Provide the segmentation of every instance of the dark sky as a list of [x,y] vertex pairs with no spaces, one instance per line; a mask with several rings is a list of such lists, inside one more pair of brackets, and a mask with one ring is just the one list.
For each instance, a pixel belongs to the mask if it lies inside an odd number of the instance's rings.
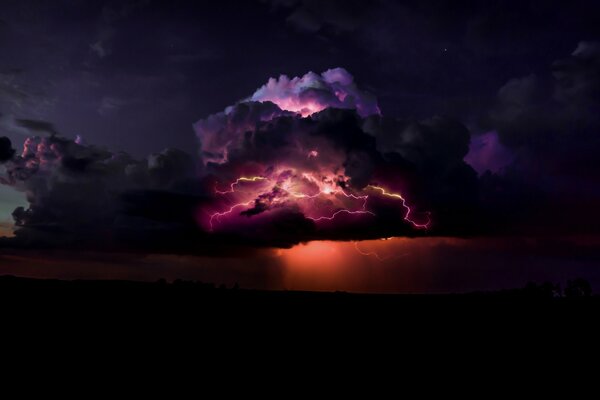
[[269,78],[284,74],[295,76],[341,66],[351,72],[359,83],[376,94],[384,115],[427,117],[438,114],[450,114],[473,126],[504,84],[511,78],[546,72],[553,61],[569,55],[580,41],[597,39],[600,33],[597,15],[590,1],[463,1],[232,1],[204,2],[174,1],[4,1],[0,7],[0,110],[3,130],[11,139],[30,132],[12,126],[13,118],[46,121],[65,137],[80,135],[87,141],[142,156],[167,147],[192,148],[195,144],[191,123],[250,94]]
[[[4,0],[0,6],[0,126],[0,141],[0,237],[17,225],[16,238],[0,238],[0,247],[11,248],[7,262],[32,249],[132,252],[141,255],[163,253],[218,261],[225,253],[260,261],[265,248],[285,248],[309,241],[346,241],[330,250],[343,252],[350,241],[425,236],[424,242],[394,242],[399,252],[409,243],[418,255],[432,252],[426,264],[438,272],[447,264],[455,268],[467,254],[479,254],[460,272],[474,284],[462,286],[446,271],[434,285],[437,291],[510,286],[511,279],[502,278],[502,264],[515,261],[519,266],[505,272],[519,285],[531,248],[536,272],[548,262],[554,268],[549,277],[569,277],[559,266],[570,265],[584,272],[599,264],[600,253],[594,249],[600,235],[600,161],[600,5],[590,1],[443,1],[266,0],[256,1],[164,1]],[[323,185],[351,195],[341,200],[348,214],[332,222],[287,201],[296,189],[279,190],[307,170],[323,195]],[[313,86],[293,86],[299,99],[325,105],[305,119],[264,95],[248,100],[259,87],[282,74],[303,77]],[[245,192],[218,193],[244,174],[260,175],[260,180],[277,183],[231,220],[221,216]],[[345,200],[361,198],[371,196],[356,220]],[[305,256],[302,250],[284,253],[285,265],[302,265]],[[427,291],[426,286],[394,286],[394,279],[384,290]],[[494,267],[494,277],[487,278],[476,270],[482,262]],[[512,239],[521,243],[517,253],[510,253]],[[380,276],[363,290],[377,290]],[[555,243],[568,243],[563,252],[552,249]],[[311,287],[335,289],[335,278],[330,285]],[[420,258],[410,257],[413,270]]]

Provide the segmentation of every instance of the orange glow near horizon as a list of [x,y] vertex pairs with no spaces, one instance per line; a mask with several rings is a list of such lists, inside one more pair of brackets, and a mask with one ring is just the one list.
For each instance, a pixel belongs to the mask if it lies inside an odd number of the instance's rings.
[[10,222],[0,222],[0,237],[14,237],[14,227],[12,223]]
[[[565,265],[565,258],[547,259],[547,245],[556,245],[555,238],[547,239],[531,237],[458,238],[446,237],[420,237],[348,242],[316,241],[297,245],[288,249],[261,249],[255,253],[224,256],[87,252],[65,250],[32,250],[4,249],[0,254],[0,275],[12,275],[37,278],[68,279],[117,279],[151,281],[163,278],[170,282],[177,279],[202,281],[230,287],[237,283],[241,288],[279,290],[336,291],[367,293],[449,293],[480,290],[497,290],[524,286],[529,281],[561,282],[584,271],[596,270],[597,263],[593,259],[582,263],[579,259]],[[562,237],[567,250],[575,245],[588,249],[598,245],[600,239],[595,236]]]
[[411,239],[403,238],[390,238],[388,239],[381,239],[358,241],[314,241],[297,245],[289,249],[281,250],[279,254],[285,258],[288,264],[292,264],[309,267],[315,265],[320,265],[324,266],[334,264],[340,261],[345,261],[354,260],[358,257],[364,257],[371,258],[370,262],[376,260],[383,262],[390,261],[401,257],[407,254],[398,251],[399,245],[406,242]]
[[282,261],[285,268],[284,285],[287,290],[313,290],[330,291],[334,290],[353,291],[368,291],[369,282],[385,282],[383,276],[389,268],[403,268],[404,258],[408,256],[412,241],[406,238],[392,238],[384,240],[344,241],[315,241],[297,245],[289,249],[277,250],[277,255]]

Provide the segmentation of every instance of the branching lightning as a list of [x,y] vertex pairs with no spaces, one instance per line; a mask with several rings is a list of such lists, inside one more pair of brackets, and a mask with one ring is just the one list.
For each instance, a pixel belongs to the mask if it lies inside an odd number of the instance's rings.
[[[364,126],[365,118],[377,115],[383,118],[374,95],[359,88],[350,73],[342,68],[334,68],[319,74],[311,72],[299,77],[271,78],[251,95],[219,112],[196,122],[194,128],[200,140],[202,160],[209,176],[202,182],[215,182],[212,198],[203,198],[194,214],[196,222],[204,229],[227,231],[244,235],[255,233],[271,242],[274,236],[288,236],[293,240],[304,238],[376,237],[380,235],[403,234],[408,230],[430,229],[430,214],[415,206],[396,190],[405,190],[386,178],[399,166],[395,158],[385,157],[381,151],[396,151],[378,143],[379,127],[372,131]],[[417,177],[410,175],[408,182]]]
[[[359,242],[355,241],[353,243],[356,250],[359,254],[368,257],[373,256],[378,260],[382,262],[403,257],[408,255],[408,253],[397,255],[391,255],[382,257],[380,254],[375,251],[366,251],[362,250],[359,246]],[[384,240],[389,240],[387,239],[381,239]]]
[[267,178],[259,176],[253,176],[251,177],[241,177],[239,178],[234,182],[230,184],[230,190],[225,191],[221,191],[216,188],[215,187],[215,192],[218,194],[222,195],[235,192],[235,186],[239,185],[242,182],[254,182],[267,180]]
[[216,212],[210,215],[210,219],[209,221],[210,227],[210,231],[213,231],[214,227],[213,225],[213,221],[216,217],[217,221],[221,217],[228,214],[231,214],[235,208],[241,207],[244,206],[249,206],[255,201],[248,201],[250,202],[243,203],[239,203],[232,206],[227,210],[223,212]]
[[373,251],[369,252],[366,252],[360,249],[360,248],[357,241],[353,242],[355,248],[358,253],[364,256],[373,256],[379,260],[380,261],[385,261],[393,257],[381,257],[378,253]]
[[402,206],[407,209],[407,213],[404,219],[408,222],[412,224],[416,228],[423,229],[427,229],[431,222],[430,218],[429,213],[427,213],[428,217],[428,221],[424,224],[420,224],[410,219],[409,217],[411,213],[411,208],[406,204],[406,200],[404,198],[401,194],[393,193],[389,192],[384,188],[378,186],[370,185],[366,187],[379,191],[383,196],[398,199],[402,201]]
[[353,211],[345,209],[343,209],[336,211],[333,215],[329,216],[322,216],[317,218],[311,217],[306,217],[316,222],[324,220],[332,220],[338,215],[342,213],[351,214],[349,215],[368,214],[374,216],[376,215],[373,212],[369,211],[357,210],[359,211]]
[[[354,215],[362,215],[377,216],[374,212],[367,208],[369,196],[368,194],[360,195],[348,193],[339,186],[334,179],[317,178],[307,173],[303,173],[300,179],[297,175],[289,174],[285,171],[279,174],[277,179],[263,176],[241,176],[229,185],[229,190],[224,191],[214,188],[217,195],[232,195],[253,193],[253,200],[244,200],[232,205],[226,210],[210,214],[209,224],[210,230],[214,230],[214,226],[223,216],[231,214],[237,209],[243,207],[260,206],[266,209],[282,205],[289,201],[290,197],[297,200],[313,200],[323,197],[327,199],[341,199],[337,196],[351,200],[358,200],[362,202],[360,209],[351,209],[347,207],[340,207],[330,214],[318,216],[304,215],[313,222],[331,221],[341,214]],[[428,221],[424,224],[418,223],[411,218],[411,208],[407,205],[404,197],[398,193],[393,193],[380,186],[370,185],[364,189],[376,191],[383,197],[399,200],[406,211],[404,219],[414,227],[420,229],[427,229],[431,222],[428,215]],[[238,186],[242,183],[255,183],[258,182],[266,182],[273,185],[271,190],[263,193],[259,190],[251,191],[240,191]],[[299,182],[309,182],[319,189],[316,193],[306,193]],[[357,250],[364,255],[373,255],[361,252],[356,244]],[[298,179],[298,181],[292,181],[292,177]]]

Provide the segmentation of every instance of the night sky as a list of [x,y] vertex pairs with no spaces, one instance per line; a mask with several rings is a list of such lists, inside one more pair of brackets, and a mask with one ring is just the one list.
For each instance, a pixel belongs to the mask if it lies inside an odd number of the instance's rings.
[[5,0],[0,7],[0,139],[0,263],[0,273],[39,277],[140,279],[195,279],[267,289],[343,290],[378,292],[445,292],[497,289],[522,286],[529,280],[561,282],[581,276],[600,288],[600,54],[600,7],[589,1],[352,1],[283,0],[199,2],[155,1]]

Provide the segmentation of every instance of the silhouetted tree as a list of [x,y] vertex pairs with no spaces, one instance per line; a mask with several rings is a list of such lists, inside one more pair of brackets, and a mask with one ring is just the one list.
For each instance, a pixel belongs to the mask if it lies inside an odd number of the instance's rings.
[[565,297],[586,297],[591,296],[592,290],[590,283],[586,280],[582,278],[578,278],[573,281],[569,280],[565,288],[564,293]]
[[523,293],[527,296],[531,297],[542,298],[549,298],[560,297],[561,294],[559,285],[553,284],[550,282],[545,282],[542,284],[537,284],[533,282],[528,282],[524,289]]

